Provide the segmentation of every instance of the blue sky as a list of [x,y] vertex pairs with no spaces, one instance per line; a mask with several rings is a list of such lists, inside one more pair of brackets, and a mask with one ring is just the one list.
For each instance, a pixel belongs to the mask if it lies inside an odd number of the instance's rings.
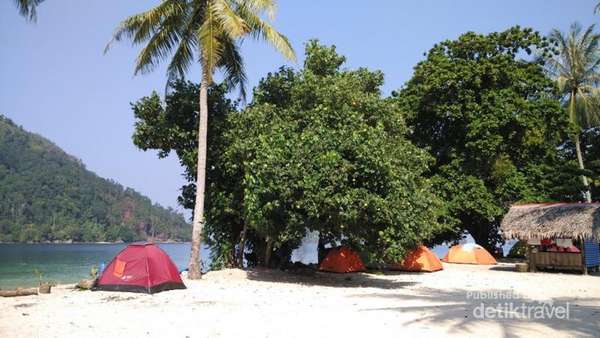
[[[127,16],[147,9],[160,1],[118,0],[47,0],[39,9],[38,23],[30,24],[17,14],[13,1],[0,1],[0,112],[29,130],[45,136],[73,155],[82,159],[88,168],[100,175],[134,188],[159,203],[177,208],[176,198],[183,183],[182,171],[175,157],[159,161],[154,152],[143,152],[136,149],[131,142],[134,121],[129,104],[154,90],[163,92],[165,81],[164,67],[151,74],[133,77],[133,65],[137,50],[126,43],[117,44],[106,56],[102,52],[117,24]],[[593,9],[596,1],[573,0],[533,1],[506,0],[502,1],[461,0],[453,1],[353,1],[349,0],[307,1],[280,1],[275,26],[288,36],[300,57],[297,66],[301,65],[304,42],[315,37],[327,44],[335,44],[340,52],[348,57],[347,67],[352,68],[361,66],[385,72],[385,93],[398,88],[410,78],[413,67],[434,43],[447,39],[452,39],[467,31],[488,32],[503,30],[514,25],[531,27],[545,34],[555,27],[565,31],[574,20],[586,25],[600,22],[600,15],[594,16]],[[244,49],[250,89],[268,72],[288,63],[270,48],[247,40]],[[189,73],[191,79],[199,79],[198,68]]]

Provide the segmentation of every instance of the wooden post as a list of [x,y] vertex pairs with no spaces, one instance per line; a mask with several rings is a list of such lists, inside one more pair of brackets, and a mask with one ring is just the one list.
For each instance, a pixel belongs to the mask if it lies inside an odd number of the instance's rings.
[[533,256],[532,247],[531,245],[527,244],[527,257],[529,268],[528,270],[531,272],[536,272],[535,260]]

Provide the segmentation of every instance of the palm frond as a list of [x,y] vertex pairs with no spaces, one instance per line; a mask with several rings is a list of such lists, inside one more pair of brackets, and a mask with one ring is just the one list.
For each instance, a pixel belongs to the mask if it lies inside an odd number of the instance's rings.
[[574,23],[566,34],[554,29],[549,36],[550,40],[558,45],[559,54],[546,61],[546,72],[555,79],[562,94],[564,104],[570,105],[575,93],[574,111],[570,112],[573,121],[578,123],[581,128],[587,128],[600,125],[600,91],[596,88],[600,81],[599,71],[600,67],[600,36],[594,30],[595,26],[591,25],[584,30],[578,23]]
[[14,0],[15,3],[19,11],[19,14],[26,18],[27,20],[35,22],[37,19],[37,13],[36,8],[45,0]]
[[124,39],[131,40],[134,45],[142,44],[152,37],[161,27],[166,18],[173,16],[175,12],[181,11],[187,4],[177,0],[165,0],[157,6],[147,11],[137,14],[131,16],[122,21],[115,31],[111,40],[106,46],[104,52],[106,53],[111,47],[114,42],[118,42]]
[[240,6],[238,9],[239,14],[248,24],[250,28],[250,34],[255,38],[261,39],[270,44],[286,58],[295,62],[296,60],[296,56],[292,46],[287,38],[268,23],[260,18],[260,16],[251,10],[251,8],[244,6]]
[[563,76],[556,76],[555,79],[556,83],[560,93],[564,95],[562,96],[566,96],[570,95],[570,89],[568,85],[568,78],[567,78]]
[[277,6],[275,0],[237,0],[238,6],[245,6],[255,13],[266,13],[268,18],[272,21],[275,20],[275,15],[277,10]]
[[235,39],[241,37],[248,32],[249,28],[245,21],[239,16],[229,4],[227,0],[213,0],[214,2],[210,8],[213,16],[219,23],[223,27],[222,31],[226,34],[232,39]]
[[213,4],[209,3],[206,9],[206,15],[202,24],[197,31],[197,38],[201,52],[200,59],[203,72],[207,81],[212,85],[212,79],[213,73],[223,53],[223,48],[220,39],[223,34],[222,27],[214,13]]
[[147,44],[140,52],[136,61],[135,74],[140,72],[145,73],[152,70],[163,60],[168,59],[173,50],[180,46],[181,35],[185,32],[181,32],[181,23],[186,20],[184,10],[179,6],[175,4],[167,14],[162,18],[162,22],[156,29],[154,33],[148,40]]
[[225,40],[227,41],[223,41],[223,56],[217,66],[223,69],[224,75],[224,81],[229,89],[238,88],[240,97],[244,100],[246,99],[246,86],[247,78],[244,64],[242,56],[240,52],[240,46],[230,39]]
[[194,23],[190,21],[182,34],[179,44],[167,68],[168,83],[169,83],[177,79],[183,79],[194,61],[194,52],[196,49],[198,44],[195,33],[196,30],[192,30],[191,27]]
[[577,122],[582,128],[586,129],[600,125],[600,89],[588,86],[581,86],[577,94],[576,105],[576,114]]

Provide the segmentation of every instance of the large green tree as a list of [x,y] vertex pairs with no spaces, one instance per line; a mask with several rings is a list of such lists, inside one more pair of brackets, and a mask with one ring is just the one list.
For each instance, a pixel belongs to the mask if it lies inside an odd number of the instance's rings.
[[[594,32],[594,25],[590,26],[584,31],[579,24],[574,23],[567,34],[555,29],[549,36],[551,42],[557,46],[559,52],[546,60],[546,70],[557,82],[564,104],[568,109],[570,123],[575,127],[575,131],[572,135],[578,165],[580,170],[585,170],[580,134],[583,130],[600,125],[600,92],[597,87],[600,82],[600,51],[599,46],[600,36]],[[592,202],[588,179],[584,174],[580,176],[585,189],[583,193],[584,199],[588,202]]]
[[232,177],[241,177],[244,226],[265,242],[263,262],[268,265],[272,249],[282,247],[285,243],[299,241],[308,230],[315,231],[330,244],[345,242],[368,254],[376,261],[399,259],[405,252],[427,239],[441,227],[437,222],[439,202],[432,192],[428,181],[423,176],[431,159],[423,150],[417,148],[406,139],[406,129],[401,112],[395,102],[382,98],[380,88],[383,83],[383,73],[364,69],[341,70],[346,58],[337,54],[334,47],[321,46],[316,40],[307,44],[304,68],[297,72],[285,68],[264,78],[254,92],[254,101],[243,113],[231,115],[231,127],[227,135],[226,167]]
[[275,30],[264,17],[274,18],[276,8],[274,0],[163,0],[159,5],[145,12],[131,16],[121,23],[114,35],[114,42],[125,38],[130,39],[135,45],[145,44],[136,60],[135,73],[151,71],[161,60],[170,60],[167,70],[169,79],[183,78],[194,62],[198,62],[201,67],[201,82],[199,96],[198,143],[196,173],[196,199],[193,218],[192,245],[189,267],[189,278],[196,279],[201,277],[200,260],[200,248],[205,220],[204,209],[206,168],[208,112],[207,93],[209,86],[213,84],[213,75],[218,68],[224,72],[226,82],[232,85],[239,85],[243,93],[245,78],[243,61],[240,51],[241,38],[250,37],[265,41],[272,45],[286,57],[293,60],[296,56],[287,38]]
[[412,140],[429,151],[435,159],[432,174],[436,189],[442,196],[449,210],[450,220],[456,224],[456,235],[466,230],[481,244],[492,249],[501,241],[497,231],[500,219],[509,205],[517,201],[545,200],[552,197],[558,149],[566,133],[568,122],[558,100],[556,86],[545,74],[542,66],[537,62],[519,58],[531,53],[533,49],[546,50],[549,43],[533,30],[514,27],[503,32],[484,35],[469,32],[454,40],[448,40],[436,45],[427,53],[427,57],[415,67],[413,78],[396,95],[406,111]]

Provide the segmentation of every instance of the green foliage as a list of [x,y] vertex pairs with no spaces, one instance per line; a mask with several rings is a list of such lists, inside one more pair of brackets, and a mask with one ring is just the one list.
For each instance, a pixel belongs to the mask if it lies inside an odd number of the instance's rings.
[[33,271],[36,276],[38,280],[38,284],[41,285],[44,277],[43,273],[36,268],[34,268]]
[[89,275],[91,279],[95,280],[98,276],[99,270],[97,266],[95,265],[91,267]]
[[58,147],[42,137],[27,132],[5,117],[0,116],[0,240],[5,241],[30,242],[51,241],[81,241],[86,242],[122,240],[126,241],[141,240],[153,235],[159,239],[174,239],[181,240],[189,238],[189,228],[182,216],[170,209],[166,209],[154,204],[150,200],[131,189],[123,187],[114,182],[100,178],[85,168],[81,161],[66,154]]
[[584,29],[577,23],[572,24],[567,34],[555,29],[549,34],[549,41],[557,47],[557,52],[546,59],[546,70],[550,76],[556,80],[561,95],[565,105],[569,107],[571,100],[575,100],[575,109],[570,112],[571,121],[580,129],[595,127],[600,125],[600,91],[597,87],[600,77],[600,54],[598,50],[600,43],[600,36],[594,30],[594,24]]
[[[254,90],[254,101],[247,109],[238,113],[234,104],[225,98],[225,87],[212,87],[209,92],[209,113],[206,240],[212,247],[214,264],[225,266],[234,264],[234,251],[244,225],[248,225],[247,248],[253,252],[246,257],[251,264],[264,264],[267,237],[273,241],[273,260],[284,264],[307,230],[318,230],[325,241],[333,244],[339,241],[350,244],[369,253],[378,260],[398,258],[408,249],[429,238],[443,227],[438,222],[440,201],[436,199],[427,180],[422,177],[432,158],[411,144],[404,136],[407,131],[396,103],[381,97],[379,89],[383,81],[383,74],[362,69],[347,71],[340,70],[345,58],[336,53],[334,47],[325,47],[312,40],[307,46],[306,67],[298,72],[286,67],[267,75]],[[174,150],[186,170],[188,180],[194,181],[197,116],[194,103],[197,97],[198,86],[187,82],[176,82],[164,105],[156,94],[141,99],[133,107],[137,120],[134,141],[141,149],[158,149],[162,157]],[[194,205],[194,185],[183,187],[180,202],[190,208]]]
[[557,52],[553,55],[545,58],[546,62],[546,69],[549,75],[555,79],[558,86],[563,104],[567,107],[572,128],[571,135],[575,150],[572,158],[577,157],[578,161],[579,174],[583,187],[578,194],[584,196],[586,202],[592,202],[592,196],[588,179],[588,174],[585,169],[583,153],[587,150],[581,148],[581,134],[584,130],[600,126],[600,92],[597,87],[600,77],[598,71],[600,67],[600,35],[594,32],[594,25],[589,26],[584,32],[579,24],[573,23],[566,35],[556,29],[552,31],[549,37],[551,42],[556,46]]
[[345,59],[335,53],[335,48],[322,46],[316,40],[307,43],[305,68],[297,73],[286,67],[262,80],[254,92],[254,102],[243,113],[230,115],[231,126],[226,135],[228,145],[224,158],[230,177],[241,179],[236,186],[235,195],[242,195],[243,220],[260,240],[272,239],[276,249],[290,242],[298,243],[308,230],[316,230],[332,244],[341,241],[370,253],[378,260],[399,258],[409,249],[427,239],[442,227],[436,222],[439,202],[432,193],[428,181],[422,177],[431,159],[425,152],[415,147],[405,138],[406,128],[396,103],[381,98],[379,89],[383,82],[383,73],[360,69],[346,72],[339,69]]
[[570,164],[562,174],[562,178],[561,185],[556,189],[567,196],[567,200],[576,201],[581,201],[581,192],[584,188],[579,177],[580,175],[584,175],[590,179],[590,188],[592,196],[600,196],[600,127],[584,129],[580,134],[581,144],[581,148],[583,151],[583,157],[586,161],[586,169],[582,170],[577,168],[577,163],[575,159],[575,144],[571,141],[567,142],[562,150],[566,161]]
[[[133,136],[134,144],[142,150],[158,149],[158,157],[163,158],[174,152],[185,170],[185,176],[190,183],[182,187],[182,193],[179,199],[181,205],[189,209],[194,208],[198,136],[198,125],[199,121],[197,105],[199,93],[199,85],[183,81],[175,81],[170,84],[171,90],[163,103],[156,92],[139,100],[132,106],[136,120],[135,131]],[[225,131],[229,128],[228,115],[237,109],[236,103],[226,98],[227,86],[210,86],[208,93],[209,116],[208,120],[207,179],[207,198],[205,203],[207,224],[205,226],[210,235],[204,239],[211,247],[213,254],[211,261],[215,267],[234,265],[232,252],[242,227],[240,197],[234,195],[235,189],[240,180],[235,177],[231,177],[221,158],[226,145],[224,138]]]
[[527,241],[519,241],[512,247],[507,256],[509,258],[525,258],[527,251]]
[[518,58],[531,53],[533,49],[544,50],[548,48],[548,42],[533,30],[515,27],[503,32],[484,35],[469,32],[453,41],[445,41],[433,47],[427,54],[427,58],[416,66],[413,77],[396,96],[398,101],[408,113],[407,117],[411,138],[417,145],[426,148],[436,159],[431,173],[435,188],[446,202],[449,217],[448,222],[455,224],[454,234],[448,234],[451,239],[463,230],[468,230],[479,244],[492,248],[501,241],[496,231],[500,220],[509,205],[518,201],[541,201],[553,198],[557,167],[563,163],[556,152],[568,130],[568,120],[557,99],[557,91],[553,82],[545,76],[541,63]]

